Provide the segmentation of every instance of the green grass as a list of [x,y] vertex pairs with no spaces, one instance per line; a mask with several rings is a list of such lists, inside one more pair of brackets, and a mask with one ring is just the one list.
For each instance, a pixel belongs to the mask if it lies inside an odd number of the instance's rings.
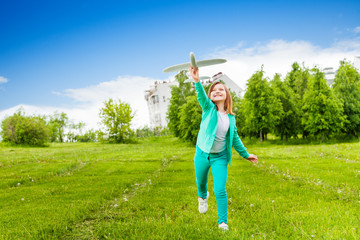
[[259,164],[253,164],[240,158],[235,152],[229,172],[227,188],[229,200],[229,223],[230,231],[224,232],[217,229],[217,214],[211,174],[209,180],[210,199],[208,213],[200,215],[197,210],[197,200],[193,160],[195,147],[171,137],[141,139],[140,144],[124,145],[108,145],[98,143],[54,144],[47,148],[0,146],[0,239],[7,239],[360,239],[360,205],[360,143],[348,143],[320,145],[279,145],[259,144],[247,145],[249,151],[259,156]]

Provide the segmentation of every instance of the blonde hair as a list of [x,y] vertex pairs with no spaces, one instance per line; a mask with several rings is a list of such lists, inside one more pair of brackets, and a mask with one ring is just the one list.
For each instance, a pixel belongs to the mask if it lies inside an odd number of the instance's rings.
[[214,82],[210,87],[208,92],[208,96],[210,100],[211,98],[211,93],[214,87],[218,84],[222,84],[224,86],[226,94],[226,96],[224,104],[225,109],[229,114],[234,115],[234,113],[232,111],[232,99],[230,93],[230,92],[226,86],[221,82]]

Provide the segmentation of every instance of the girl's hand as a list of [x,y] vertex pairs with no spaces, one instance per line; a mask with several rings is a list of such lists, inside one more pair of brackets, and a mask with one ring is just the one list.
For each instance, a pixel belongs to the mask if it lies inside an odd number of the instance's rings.
[[250,154],[248,158],[246,159],[254,163],[256,163],[258,160],[257,156],[253,154]]
[[194,69],[193,66],[190,65],[190,67],[189,71],[191,75],[191,76],[195,81],[196,83],[199,82],[199,72],[198,68]]

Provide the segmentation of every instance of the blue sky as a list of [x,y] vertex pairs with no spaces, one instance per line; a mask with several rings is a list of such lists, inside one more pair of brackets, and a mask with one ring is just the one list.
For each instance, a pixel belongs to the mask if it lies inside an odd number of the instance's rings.
[[[359,53],[360,44],[360,1],[196,1],[50,1],[40,0],[28,1],[14,1],[1,2],[0,27],[0,113],[23,104],[40,108],[57,109],[61,110],[85,107],[79,98],[70,94],[80,90],[93,89],[96,95],[96,87],[111,81],[124,82],[121,88],[130,90],[147,86],[155,80],[170,79],[172,75],[162,73],[162,69],[170,65],[186,62],[190,51],[194,51],[198,58],[217,56],[234,57],[234,61],[246,51],[252,50],[252,61],[265,47],[267,52],[280,48],[284,49],[307,45],[308,49],[321,55],[336,50],[336,62],[348,56]],[[307,63],[306,59],[315,59],[309,56],[295,58]],[[267,63],[264,57],[264,62],[255,61],[258,67]],[[126,101],[127,95],[123,93],[118,97]],[[282,69],[270,69],[276,72]],[[136,79],[133,83],[128,79]]]

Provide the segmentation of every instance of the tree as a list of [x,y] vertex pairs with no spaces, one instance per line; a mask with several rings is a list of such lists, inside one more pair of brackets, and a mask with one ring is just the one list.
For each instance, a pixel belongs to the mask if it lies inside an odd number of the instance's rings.
[[285,81],[291,89],[293,89],[295,93],[295,82],[297,82],[301,74],[301,69],[298,63],[296,62],[295,61],[292,65],[292,69],[287,75],[285,79]]
[[248,132],[252,133],[257,132],[260,137],[260,142],[262,143],[267,134],[273,129],[279,119],[279,113],[281,109],[281,105],[278,99],[274,97],[272,89],[270,88],[268,80],[263,77],[264,73],[262,69],[253,74],[247,83],[247,90],[244,96],[245,101],[244,104],[245,110],[244,110],[246,117],[245,124]]
[[82,133],[76,136],[76,141],[81,142],[96,142],[96,131],[95,131],[92,129],[91,129],[87,131],[83,134]]
[[50,141],[53,142],[64,142],[65,133],[65,129],[67,126],[69,122],[67,114],[63,112],[59,113],[58,112],[54,112],[54,114],[49,116],[48,126],[49,126],[51,132],[50,133]]
[[275,97],[280,101],[281,105],[281,109],[279,112],[279,121],[275,125],[275,134],[281,137],[281,141],[285,136],[286,142],[292,136],[297,137],[298,132],[300,123],[299,118],[298,109],[297,111],[295,96],[293,91],[288,85],[281,81],[279,74],[275,74],[274,79],[270,83]]
[[168,128],[163,128],[159,126],[155,127],[156,128],[151,128],[147,126],[144,126],[144,127],[136,129],[136,137],[141,138],[148,137],[161,136],[165,136],[170,134],[170,132]]
[[181,106],[179,110],[180,121],[179,126],[179,132],[181,133],[180,137],[185,140],[192,142],[194,144],[196,144],[197,137],[200,127],[201,120],[202,116],[202,110],[196,96],[188,96],[186,99],[186,103]]
[[192,88],[191,83],[185,83],[185,80],[189,78],[186,75],[186,71],[181,71],[180,73],[175,76],[175,80],[178,82],[178,86],[172,86],[171,89],[171,96],[170,103],[167,114],[168,122],[168,127],[170,131],[175,135],[173,136],[180,137],[181,133],[179,128],[180,124],[180,119],[179,110],[182,105],[186,103],[186,98],[191,95],[195,96],[195,91],[192,90]]
[[342,100],[344,104],[344,115],[346,116],[346,120],[344,124],[343,132],[347,134],[359,137],[360,131],[360,74],[356,70],[350,63],[345,61],[341,61],[340,66],[335,76],[333,87],[334,91],[338,98]]
[[304,66],[300,67],[298,63],[294,62],[292,65],[292,70],[287,74],[285,79],[284,81],[287,86],[293,91],[296,108],[298,113],[297,115],[298,119],[296,120],[299,124],[297,129],[298,133],[302,133],[304,139],[309,134],[301,123],[302,122],[301,117],[303,114],[302,109],[303,99],[304,95],[308,89],[308,82],[311,76],[309,69]]
[[66,135],[67,137],[67,141],[72,142],[74,142],[79,141],[79,137],[83,136],[83,129],[85,128],[86,124],[87,123],[81,122],[77,123],[71,122],[69,122],[68,127],[68,131]]
[[233,105],[233,112],[235,116],[236,121],[236,125],[239,136],[244,137],[249,135],[246,130],[247,130],[245,123],[246,119],[245,114],[245,101],[241,96],[236,94],[235,92],[231,92],[232,99]]
[[299,100],[302,100],[303,96],[306,93],[308,81],[310,77],[309,68],[308,70],[305,66],[301,67],[299,65],[296,61],[292,65],[292,70],[286,75],[285,82],[293,91]]
[[49,129],[46,124],[44,117],[38,116],[25,116],[23,112],[20,110],[11,116],[6,118],[2,121],[1,128],[2,130],[1,135],[4,142],[9,142],[15,144],[24,144],[36,146],[40,146],[47,142],[49,134]]
[[338,133],[343,126],[344,119],[342,103],[335,95],[327,84],[326,80],[323,73],[316,67],[312,70],[315,74],[310,78],[309,85],[309,89],[304,96],[303,103],[303,110],[304,114],[302,120],[303,125],[305,126],[305,130],[309,131],[309,133],[316,137],[320,137],[323,143],[325,138],[328,138],[330,135]]
[[134,134],[131,128],[130,129],[132,118],[133,120],[134,115],[133,111],[128,103],[123,102],[119,99],[117,102],[110,98],[109,100],[104,102],[104,107],[100,109],[100,113],[99,115],[101,119],[101,123],[105,126],[108,137],[108,141],[112,143],[124,143],[132,140],[133,134]]

